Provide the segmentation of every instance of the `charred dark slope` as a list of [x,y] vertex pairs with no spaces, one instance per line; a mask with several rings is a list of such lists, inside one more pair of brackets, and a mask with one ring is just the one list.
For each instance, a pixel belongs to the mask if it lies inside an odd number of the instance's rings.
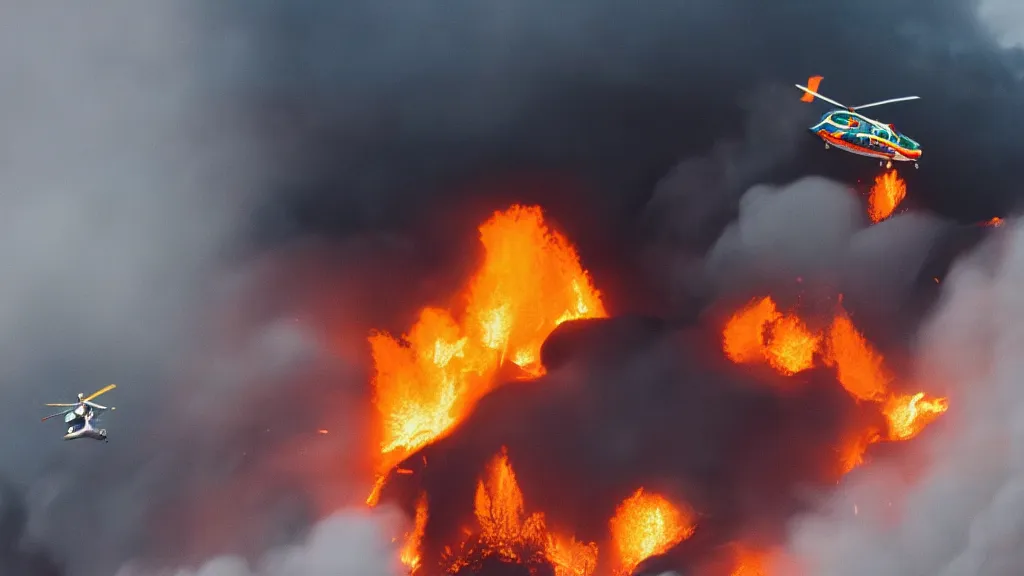
[[424,547],[432,552],[459,540],[459,528],[472,516],[473,492],[487,461],[506,445],[530,511],[544,511],[551,525],[573,530],[577,537],[604,543],[608,522],[618,504],[640,485],[690,503],[701,517],[703,551],[690,546],[684,557],[696,557],[733,538],[739,528],[753,522],[778,526],[800,505],[793,488],[802,485],[825,485],[836,480],[834,449],[846,418],[854,416],[854,406],[827,371],[803,375],[793,394],[780,395],[770,387],[775,375],[738,369],[720,357],[715,336],[701,329],[673,330],[647,318],[626,317],[575,323],[556,330],[545,346],[545,357],[558,367],[539,382],[508,384],[481,401],[471,417],[453,435],[407,460],[417,474],[396,477],[388,490],[411,506],[418,489],[428,492],[432,512]]

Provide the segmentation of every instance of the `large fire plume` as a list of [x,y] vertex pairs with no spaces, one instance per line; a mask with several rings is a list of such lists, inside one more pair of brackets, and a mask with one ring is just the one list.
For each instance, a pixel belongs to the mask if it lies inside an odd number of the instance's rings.
[[387,473],[406,456],[451,432],[471,411],[476,402],[495,387],[497,370],[507,362],[517,365],[526,377],[541,376],[540,349],[547,336],[564,321],[607,316],[601,298],[568,239],[548,227],[539,207],[514,206],[505,211],[496,213],[478,229],[484,253],[483,261],[461,295],[466,305],[457,316],[442,308],[424,307],[415,325],[402,339],[383,332],[371,334],[370,341],[375,369],[373,385],[381,427],[377,482],[366,502],[375,504]]
[[[376,450],[378,477],[367,503],[374,506],[390,473],[417,474],[397,466],[412,455],[452,434],[469,416],[478,402],[505,379],[535,380],[546,374],[539,353],[546,338],[564,321],[607,316],[602,298],[569,241],[548,227],[539,208],[516,206],[495,214],[478,229],[483,250],[482,263],[463,288],[458,309],[424,308],[415,324],[401,339],[379,331],[369,336],[375,367],[373,383],[380,424],[380,442]],[[537,510],[522,489],[513,466],[515,455],[504,448],[481,470],[475,493],[458,496],[473,504],[473,518],[444,549],[423,550],[432,515],[427,493],[417,497],[413,522],[401,543],[401,558],[411,574],[426,576],[478,574],[492,564],[516,564],[537,575],[572,576],[630,576],[649,559],[668,553],[701,531],[699,517],[686,502],[636,485],[608,517],[603,539],[577,538],[578,526],[552,526],[547,510]],[[721,331],[723,355],[736,364],[763,364],[779,375],[779,381],[797,383],[796,375],[818,368],[832,369],[836,382],[856,401],[875,410],[882,425],[858,430],[845,435],[833,465],[844,475],[863,463],[872,443],[909,441],[948,409],[947,401],[919,391],[903,393],[907,387],[889,367],[883,354],[868,342],[840,303],[827,318],[781,307],[774,298],[757,297],[732,315]],[[736,542],[726,576],[767,576],[767,553]]]

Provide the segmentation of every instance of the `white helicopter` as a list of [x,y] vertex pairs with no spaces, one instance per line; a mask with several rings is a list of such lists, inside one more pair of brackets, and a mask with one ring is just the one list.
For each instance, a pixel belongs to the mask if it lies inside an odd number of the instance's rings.
[[69,426],[67,432],[64,436],[64,440],[72,440],[84,437],[107,442],[107,430],[97,428],[93,425],[97,418],[97,412],[117,409],[113,407],[107,407],[91,402],[96,398],[116,388],[116,384],[111,384],[86,397],[79,392],[77,402],[64,404],[58,403],[45,404],[50,407],[65,407],[69,409],[41,418],[44,422],[54,417],[65,416],[64,422]]

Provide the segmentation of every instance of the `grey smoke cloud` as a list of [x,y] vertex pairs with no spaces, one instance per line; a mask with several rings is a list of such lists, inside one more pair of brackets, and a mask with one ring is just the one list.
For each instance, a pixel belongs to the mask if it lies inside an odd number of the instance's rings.
[[755,185],[740,198],[737,219],[727,227],[704,259],[700,277],[708,290],[720,297],[734,295],[744,297],[758,293],[802,292],[806,290],[834,298],[841,293],[848,303],[868,309],[872,316],[884,318],[898,316],[907,299],[914,297],[913,288],[936,242],[952,229],[949,223],[930,214],[910,212],[896,215],[876,225],[870,225],[864,209],[865,200],[847,185],[819,177],[805,177],[786,185]]
[[[1018,544],[1024,535],[1024,481],[1022,456],[1024,403],[1019,384],[1021,370],[1019,350],[1024,322],[1024,303],[1018,289],[1024,277],[1024,234],[1016,221],[991,242],[957,264],[945,283],[938,309],[920,331],[914,380],[921,389],[950,396],[950,412],[917,440],[911,458],[876,461],[851,474],[822,511],[793,521],[788,552],[804,562],[811,573],[843,576],[868,573],[881,575],[934,574],[945,576],[1008,576],[1024,570],[1024,557]],[[993,252],[1002,257],[993,266]]]
[[[70,563],[69,576],[108,574],[137,544],[142,506],[152,495],[151,464],[160,459],[171,429],[153,427],[171,390],[166,384],[181,370],[200,316],[200,302],[222,260],[244,227],[247,205],[259,196],[261,179],[255,146],[249,143],[235,114],[213,89],[201,56],[210,39],[194,2],[105,0],[95,3],[4,3],[0,9],[0,306],[0,385],[9,414],[0,422],[0,433],[9,440],[0,447],[0,476],[29,487],[26,530],[45,544],[49,553]],[[59,420],[39,424],[46,402],[68,402],[78,392],[89,393],[112,381],[121,386],[103,400],[121,409],[108,417],[111,444],[64,443]],[[0,571],[36,576],[32,571],[4,565]]]
[[988,26],[998,41],[1006,47],[1015,48],[1024,47],[1024,5],[1010,0],[981,0],[977,3],[978,9],[978,15],[982,23]]
[[[803,135],[798,104],[783,92],[753,97],[751,131],[743,136],[735,90],[835,69],[834,54],[845,54],[836,93],[859,97],[857,79],[874,78],[866,99],[896,80],[923,83],[934,95],[954,94],[964,123],[1015,107],[991,99],[1004,77],[989,65],[999,57],[981,49],[979,60],[956,60],[946,46],[988,47],[965,22],[963,2],[940,1],[924,12],[918,2],[863,3],[839,15],[831,4],[782,6],[746,1],[689,6],[649,3],[631,12],[612,2],[571,2],[554,11],[544,2],[483,4],[466,1],[440,8],[383,2],[315,3],[237,2],[221,9],[175,2],[107,0],[80,6],[8,3],[0,9],[0,258],[5,273],[0,288],[0,388],[11,406],[34,406],[117,381],[111,430],[126,442],[103,447],[59,442],[59,430],[39,427],[29,409],[0,423],[6,437],[19,439],[0,448],[0,473],[30,486],[29,532],[72,563],[71,576],[107,576],[162,529],[143,504],[185,497],[245,473],[236,449],[250,421],[232,393],[274,394],[273,383],[252,381],[301,369],[309,363],[309,336],[280,317],[253,327],[244,352],[198,371],[205,377],[187,385],[171,385],[200,335],[203,295],[250,204],[284,171],[287,185],[312,181],[320,188],[309,210],[334,230],[397,223],[458,199],[444,187],[451,175],[521,166],[571,168],[603,184],[587,198],[607,220],[593,227],[612,237],[650,190],[648,179],[679,155],[689,157],[725,141],[710,161],[698,161],[684,198],[667,201],[679,226],[671,231],[700,246],[717,237],[741,194],[766,170],[793,157]],[[962,143],[990,159],[1014,154],[1001,124],[953,139],[932,113],[950,101],[932,100],[936,108],[907,113],[913,127],[924,127],[937,182],[962,166],[964,151],[939,141]],[[794,33],[839,17],[851,27],[884,26],[875,44]],[[81,546],[82,526],[105,519],[91,546]],[[255,111],[261,133],[251,138],[237,116]],[[1000,187],[979,186],[976,198],[1007,194]],[[179,415],[198,432],[179,435]],[[855,240],[850,252],[880,250]],[[891,16],[879,25],[878,4]]]
[[399,559],[401,541],[393,542],[393,535],[401,534],[405,519],[401,512],[386,506],[370,511],[364,509],[342,510],[319,522],[302,542],[270,550],[259,562],[251,563],[239,556],[222,556],[210,560],[194,571],[183,569],[155,573],[129,566],[123,567],[115,576],[241,576],[403,576],[405,572]]

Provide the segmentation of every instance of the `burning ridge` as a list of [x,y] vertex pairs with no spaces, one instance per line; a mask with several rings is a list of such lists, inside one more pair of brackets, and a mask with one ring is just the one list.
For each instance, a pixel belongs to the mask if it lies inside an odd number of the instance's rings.
[[827,486],[862,464],[872,443],[908,441],[946,410],[946,401],[920,392],[905,393],[880,353],[864,338],[840,303],[828,319],[782,310],[770,296],[755,298],[722,325],[717,349],[705,326],[673,331],[661,323],[631,317],[609,318],[600,294],[569,241],[546,225],[540,208],[516,206],[495,214],[479,228],[485,256],[454,310],[424,307],[416,324],[401,338],[375,331],[370,337],[375,369],[373,384],[380,425],[375,482],[366,503],[373,507],[382,499],[403,501],[415,521],[402,539],[402,559],[411,574],[486,574],[503,566],[512,573],[588,576],[599,572],[627,576],[664,556],[667,567],[716,564],[709,574],[756,575],[771,551],[766,543],[745,540],[752,516],[778,528],[800,503],[787,495],[798,482]]

